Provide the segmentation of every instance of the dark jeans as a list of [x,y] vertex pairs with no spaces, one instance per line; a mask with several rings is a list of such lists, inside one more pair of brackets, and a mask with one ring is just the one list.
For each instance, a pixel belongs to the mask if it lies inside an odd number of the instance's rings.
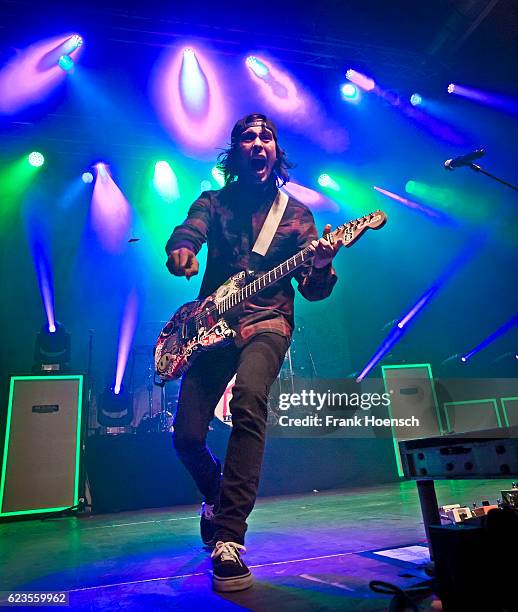
[[[266,332],[255,336],[241,350],[232,345],[203,353],[198,357],[183,378],[174,425],[174,444],[179,457],[191,474],[207,502],[216,504],[215,524],[217,529],[216,540],[231,541],[242,544],[247,527],[246,521],[255,503],[264,449],[267,417],[267,401],[269,390],[277,376],[289,344],[288,339],[276,333]],[[237,373],[230,407],[233,425],[227,449],[221,484],[219,462],[206,445],[208,426],[214,415],[214,410],[233,374]]]

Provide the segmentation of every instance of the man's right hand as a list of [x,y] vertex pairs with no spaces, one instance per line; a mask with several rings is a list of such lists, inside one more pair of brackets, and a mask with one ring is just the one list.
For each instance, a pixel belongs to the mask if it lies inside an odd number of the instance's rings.
[[171,274],[178,276],[184,276],[189,280],[190,277],[196,275],[199,269],[199,265],[195,253],[186,248],[183,247],[172,251],[169,255],[166,265]]

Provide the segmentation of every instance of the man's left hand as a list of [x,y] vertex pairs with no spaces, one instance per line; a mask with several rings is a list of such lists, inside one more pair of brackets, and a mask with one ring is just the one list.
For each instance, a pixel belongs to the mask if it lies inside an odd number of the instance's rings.
[[338,251],[343,246],[343,242],[340,238],[332,244],[326,237],[331,232],[331,225],[327,224],[324,229],[323,236],[319,241],[315,240],[311,243],[310,247],[314,254],[313,266],[316,268],[322,268],[328,265],[332,260]]

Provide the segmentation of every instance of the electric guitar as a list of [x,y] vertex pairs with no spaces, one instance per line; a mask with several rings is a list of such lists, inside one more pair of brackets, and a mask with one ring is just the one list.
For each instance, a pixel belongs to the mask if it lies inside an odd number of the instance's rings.
[[[255,277],[244,270],[235,274],[205,299],[189,302],[180,307],[173,315],[160,333],[156,343],[154,352],[155,366],[158,377],[165,382],[181,377],[189,368],[198,354],[203,351],[222,346],[231,342],[236,333],[228,322],[241,304],[252,296],[288,275],[314,256],[310,248],[306,247],[271,270]],[[367,229],[379,229],[387,222],[387,215],[379,210],[341,225],[324,237],[332,243],[341,239],[346,247],[352,246]]]

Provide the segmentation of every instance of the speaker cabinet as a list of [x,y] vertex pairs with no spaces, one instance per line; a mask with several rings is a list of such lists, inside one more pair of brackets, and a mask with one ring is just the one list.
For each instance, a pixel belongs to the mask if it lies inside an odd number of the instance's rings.
[[503,414],[504,416],[505,426],[518,426],[518,397],[514,397],[502,397],[501,400]]
[[403,472],[398,444],[398,441],[438,436],[444,432],[430,364],[415,364],[411,365],[381,366],[385,389],[390,395],[390,418],[401,418],[416,417],[419,422],[419,427],[393,427],[392,429],[397,466],[399,475],[403,477]]
[[0,517],[59,511],[77,505],[78,501],[81,430],[81,415],[83,388],[83,375],[63,375],[59,376],[11,376],[4,451],[0,487]]
[[502,426],[496,399],[482,399],[478,400],[469,400],[445,402],[443,405],[446,418],[446,424],[448,432],[459,433],[464,433],[497,428]]
[[394,427],[394,435],[399,440],[403,440],[436,436],[442,434],[443,428],[436,394],[430,366],[429,364],[418,364],[414,365],[388,366],[382,366],[383,376],[386,390],[390,395],[390,410],[392,418],[406,418],[414,416],[419,420],[419,427]]

